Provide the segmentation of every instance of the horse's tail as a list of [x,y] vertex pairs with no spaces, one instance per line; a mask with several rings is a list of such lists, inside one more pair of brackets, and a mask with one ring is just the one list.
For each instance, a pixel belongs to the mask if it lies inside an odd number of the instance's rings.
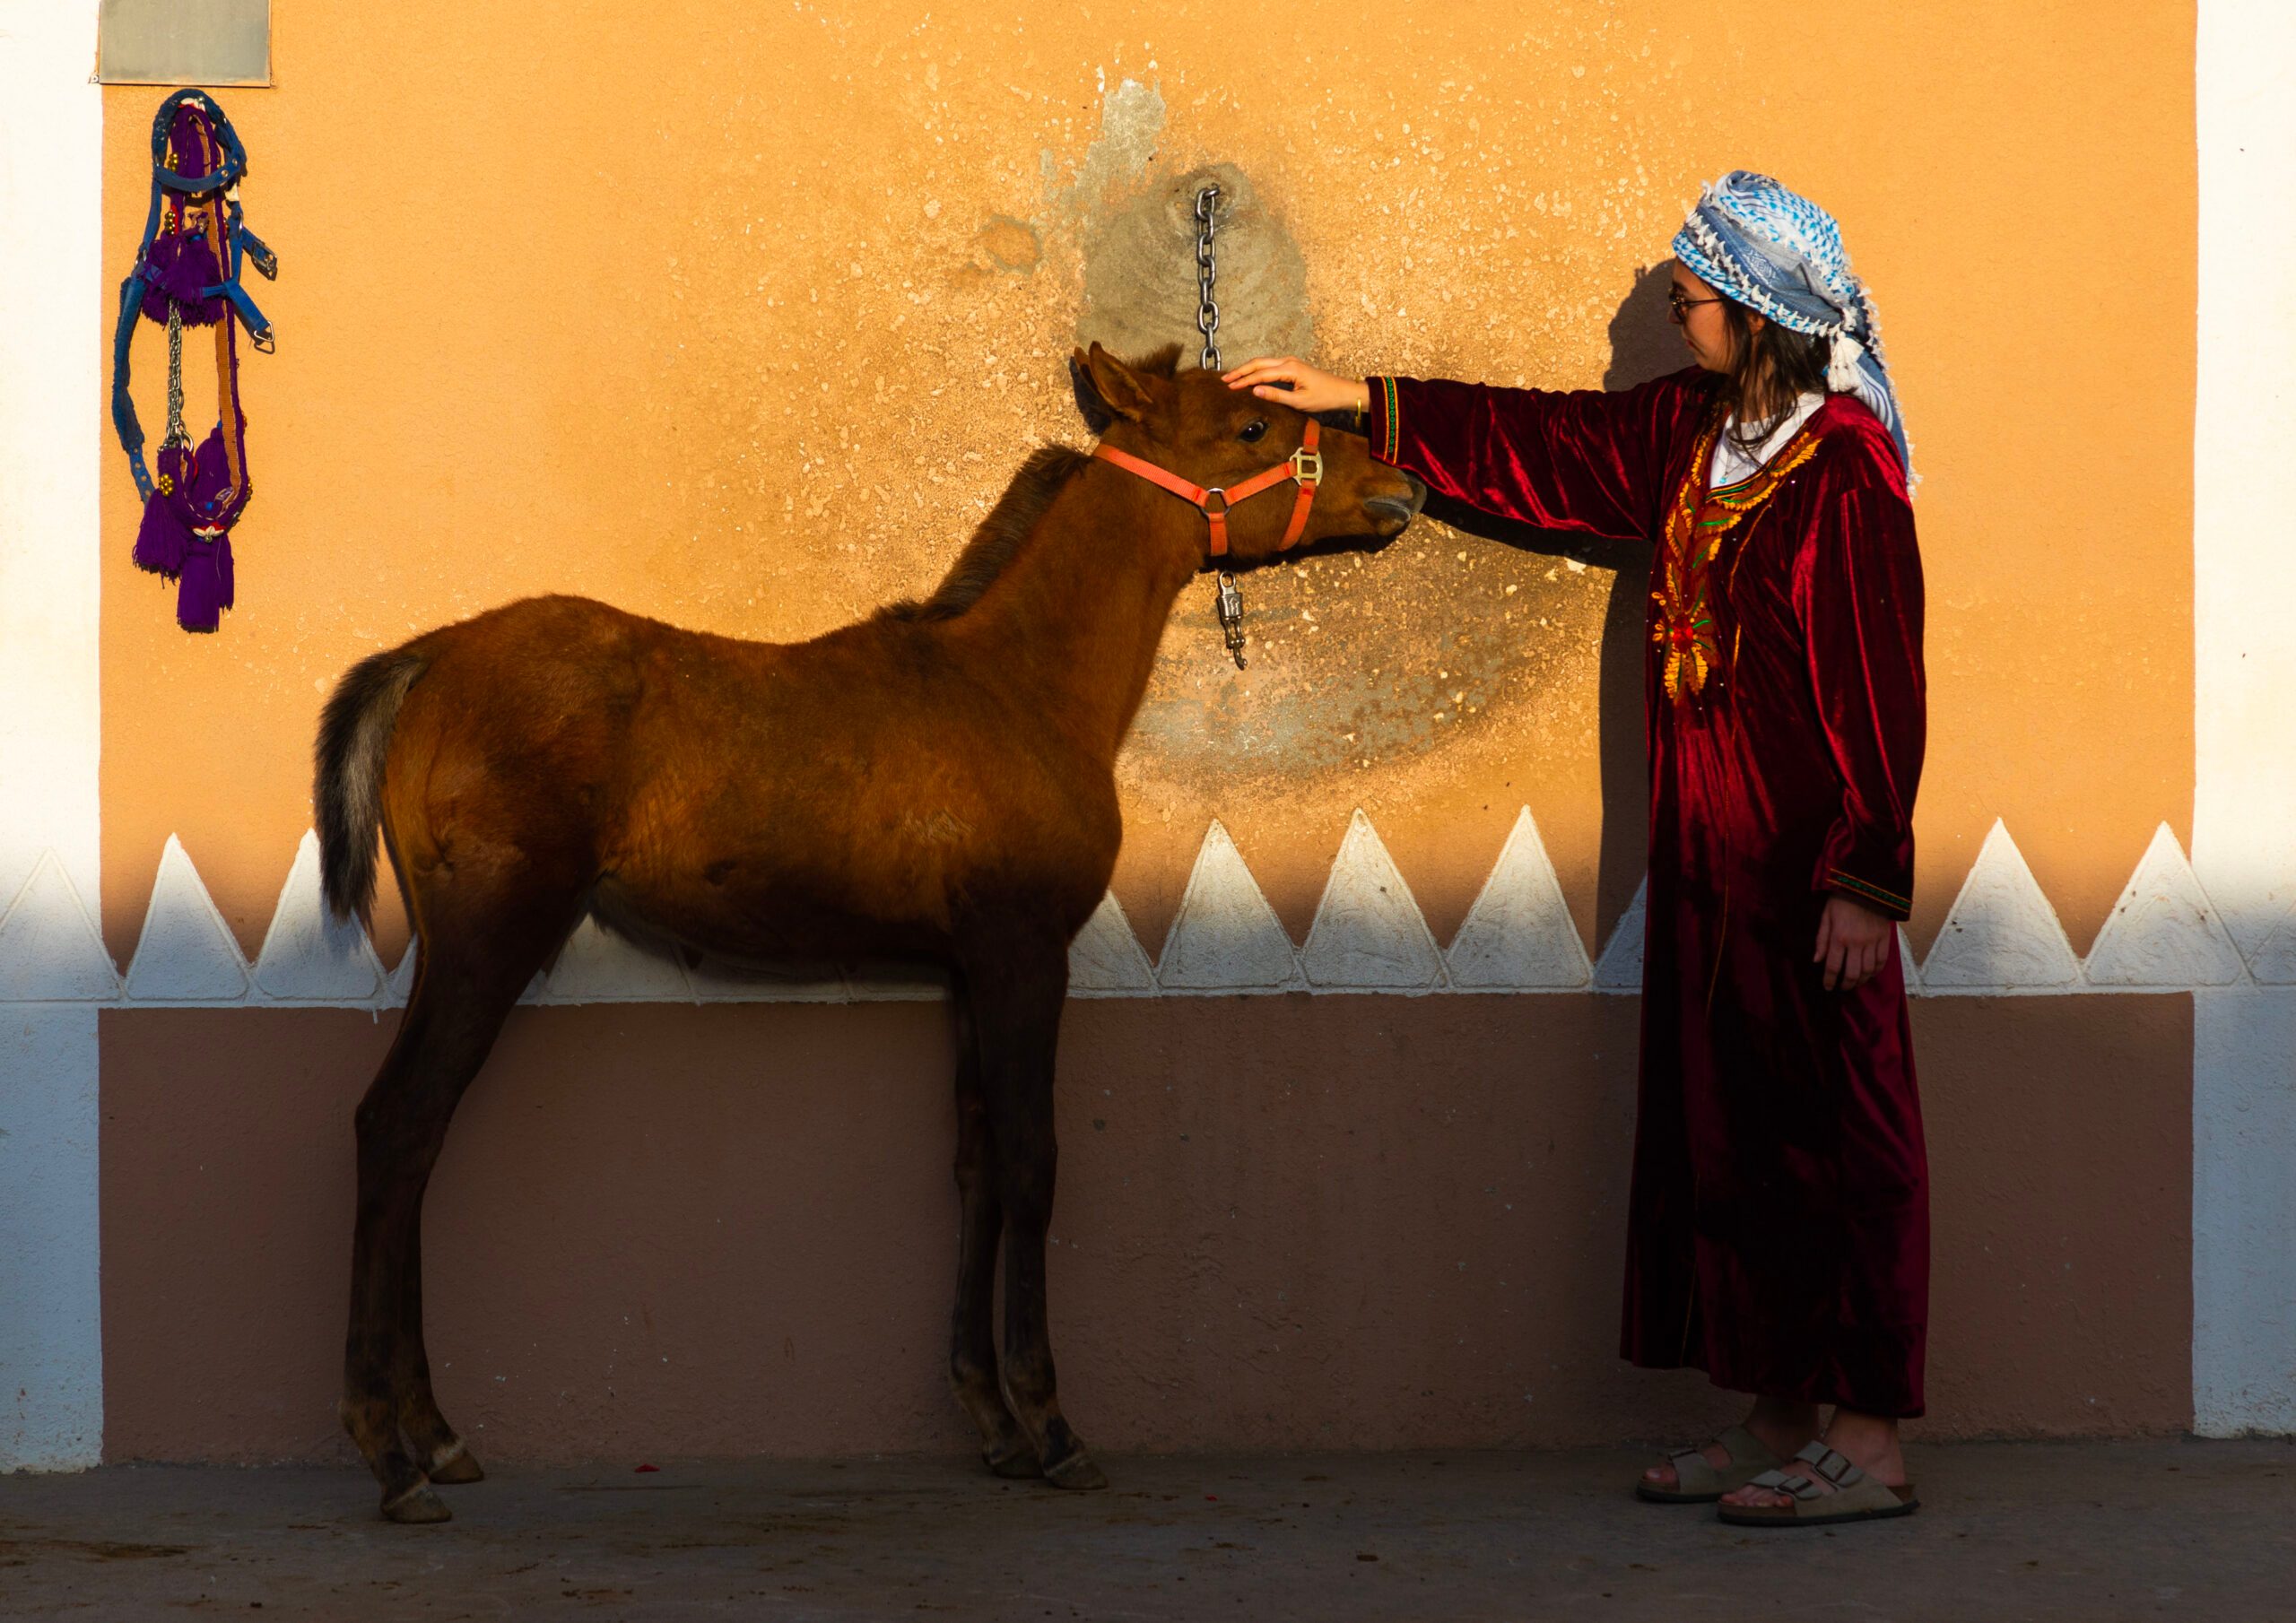
[[369,917],[376,880],[376,849],[385,761],[403,699],[430,663],[430,655],[414,644],[372,655],[353,666],[337,685],[323,711],[315,748],[316,769],[314,794],[325,896],[335,918]]

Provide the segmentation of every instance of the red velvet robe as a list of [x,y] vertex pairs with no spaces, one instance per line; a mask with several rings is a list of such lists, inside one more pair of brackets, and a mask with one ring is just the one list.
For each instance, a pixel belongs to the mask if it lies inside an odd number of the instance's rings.
[[1693,369],[1623,393],[1552,392],[1373,378],[1372,452],[1474,507],[1526,523],[1649,542],[1660,549],[1652,580],[1646,702],[1651,794],[1639,1097],[1622,1333],[1623,1355],[1642,1367],[1703,1368],[1718,1385],[1909,1418],[1922,1413],[1928,1263],[1927,1169],[1899,954],[1857,990],[1827,992],[1813,954],[1822,910],[1837,890],[1902,919],[1912,887],[1911,816],[1925,736],[1921,577],[1908,492],[1890,436],[1862,403],[1833,395],[1759,475],[1717,495],[1706,488],[1718,409],[1714,376]]

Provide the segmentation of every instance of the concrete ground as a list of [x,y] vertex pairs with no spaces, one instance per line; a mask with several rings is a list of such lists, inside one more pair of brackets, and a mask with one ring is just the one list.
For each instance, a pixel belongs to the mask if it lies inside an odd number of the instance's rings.
[[0,1617],[124,1619],[201,1614],[273,1619],[1709,1619],[1783,1614],[1876,1619],[2296,1619],[2296,1448],[2278,1442],[2071,1444],[1924,1447],[1912,1459],[1926,1506],[1910,1520],[1830,1532],[1734,1530],[1700,1509],[1645,1506],[1626,1491],[1645,1454],[1634,1452],[1111,1459],[1112,1490],[1083,1496],[1001,1481],[945,1459],[505,1469],[486,1483],[451,1490],[451,1524],[403,1529],[376,1520],[372,1483],[352,1469],[112,1467],[79,1476],[0,1478]]

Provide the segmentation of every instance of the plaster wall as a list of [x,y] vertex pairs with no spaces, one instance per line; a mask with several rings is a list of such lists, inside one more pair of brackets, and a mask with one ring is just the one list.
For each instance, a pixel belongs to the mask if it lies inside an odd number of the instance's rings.
[[[1699,1375],[1633,1372],[1615,1358],[1637,1002],[1583,993],[1546,998],[1225,997],[1072,1004],[1057,1087],[1064,1146],[1049,1284],[1065,1409],[1091,1442],[1128,1451],[1555,1445],[1692,1435],[1730,1407]],[[425,1219],[426,1332],[442,1404],[484,1459],[969,1449],[944,1376],[955,1231],[946,1015],[915,1002],[891,1006],[519,1010],[439,1165]],[[2190,1424],[2190,997],[1924,999],[1916,1009],[1936,1183],[1930,1436],[2177,1432]],[[334,1458],[352,1156],[347,1115],[391,1031],[359,1011],[108,1011],[105,1015],[106,1456],[115,1459]],[[2103,1074],[2130,1084],[2113,1114],[2086,1108]]]
[[117,987],[94,929],[100,880],[98,590],[99,444],[91,428],[103,404],[100,229],[101,99],[86,74],[95,46],[94,4],[0,0],[0,218],[12,222],[0,242],[0,1470],[92,1464],[101,1446],[95,1115],[99,1056],[95,1011],[83,1003]]
[[[2292,764],[2285,698],[2296,673],[2296,644],[2258,585],[2282,569],[2283,516],[2296,495],[2296,473],[2279,447],[2296,405],[2296,184],[2282,157],[2296,139],[2296,17],[2276,5],[2215,0],[2202,8],[2198,43],[2200,185],[2198,348],[2201,360],[2195,431],[2196,681],[2196,752],[2194,863],[2235,937],[2271,966],[2296,951],[2296,764]],[[2288,1177],[2296,1138],[2296,1014],[2286,993],[2213,994],[2197,1000],[2195,1401],[2200,1428],[2213,1435],[2296,1430],[2296,1219]]]
[[[135,514],[116,459],[103,464],[101,927],[133,1005],[103,1014],[106,1450],[114,1457],[266,1457],[331,1449],[352,1104],[391,1029],[365,1010],[153,1009],[151,1003],[389,1002],[368,985],[404,944],[387,895],[374,942],[264,968],[293,898],[317,707],[346,664],[428,626],[531,591],[577,590],[718,632],[795,638],[930,585],[1031,444],[1081,440],[1061,362],[1078,335],[1190,337],[1191,256],[1172,207],[1206,173],[1229,182],[1226,352],[1305,347],[1341,368],[1616,387],[1678,364],[1652,270],[1700,181],[1736,165],[1773,171],[1834,207],[1881,305],[1922,471],[1933,725],[1912,943],[1937,992],[1918,1013],[1940,1182],[1937,1427],[2049,1434],[2180,1428],[2192,1409],[2191,987],[2254,979],[2183,863],[2192,815],[2193,13],[2182,6],[1937,6],[1880,9],[1813,39],[1799,7],[1563,4],[1525,20],[1460,3],[1321,18],[1279,74],[1238,48],[1233,10],[1183,4],[1143,24],[1055,6],[944,14],[682,4],[575,12],[543,32],[430,1],[387,11],[282,10],[273,90],[224,97],[255,160],[246,202],[286,269],[261,295],[283,341],[245,379],[256,498],[238,534],[241,603],[213,638],[178,632],[165,588],[126,564]],[[1318,559],[1248,579],[1252,668],[1227,665],[1202,591],[1176,614],[1124,776],[1128,838],[1113,890],[1156,985],[1209,994],[1074,1003],[1065,1065],[1060,1336],[1080,1422],[1111,1447],[1577,1439],[1675,1432],[1717,1412],[1701,1384],[1632,1381],[1611,1361],[1634,1002],[1619,996],[1225,998],[1231,965],[1190,985],[1183,912],[1216,818],[1282,985],[1387,984],[1316,938],[1333,871],[1390,860],[1440,985],[1458,990],[1473,905],[1535,813],[1543,985],[1631,988],[1639,847],[1641,560],[1431,520],[1379,555]],[[927,1006],[703,1010],[523,1010],[458,1124],[432,1211],[435,1356],[461,1364],[451,1394],[513,1454],[954,1445],[938,1374],[950,1221],[940,1014]],[[141,220],[152,90],[105,91],[103,280],[117,282]],[[2093,205],[2098,174],[2148,201],[2143,232]],[[1760,94],[1781,39],[1794,39],[1791,93]],[[160,369],[144,334],[138,399],[155,421]]]

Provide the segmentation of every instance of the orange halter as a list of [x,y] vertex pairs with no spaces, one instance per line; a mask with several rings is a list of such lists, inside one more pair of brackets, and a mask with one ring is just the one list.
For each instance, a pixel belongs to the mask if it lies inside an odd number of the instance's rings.
[[1289,550],[1301,540],[1322,472],[1318,422],[1311,418],[1307,421],[1301,447],[1284,461],[1265,470],[1232,489],[1201,487],[1139,457],[1102,443],[1091,455],[1133,473],[1191,502],[1205,514],[1210,527],[1209,555],[1217,558],[1228,554],[1226,516],[1234,506],[1291,478],[1300,487],[1291,519],[1278,550]]

